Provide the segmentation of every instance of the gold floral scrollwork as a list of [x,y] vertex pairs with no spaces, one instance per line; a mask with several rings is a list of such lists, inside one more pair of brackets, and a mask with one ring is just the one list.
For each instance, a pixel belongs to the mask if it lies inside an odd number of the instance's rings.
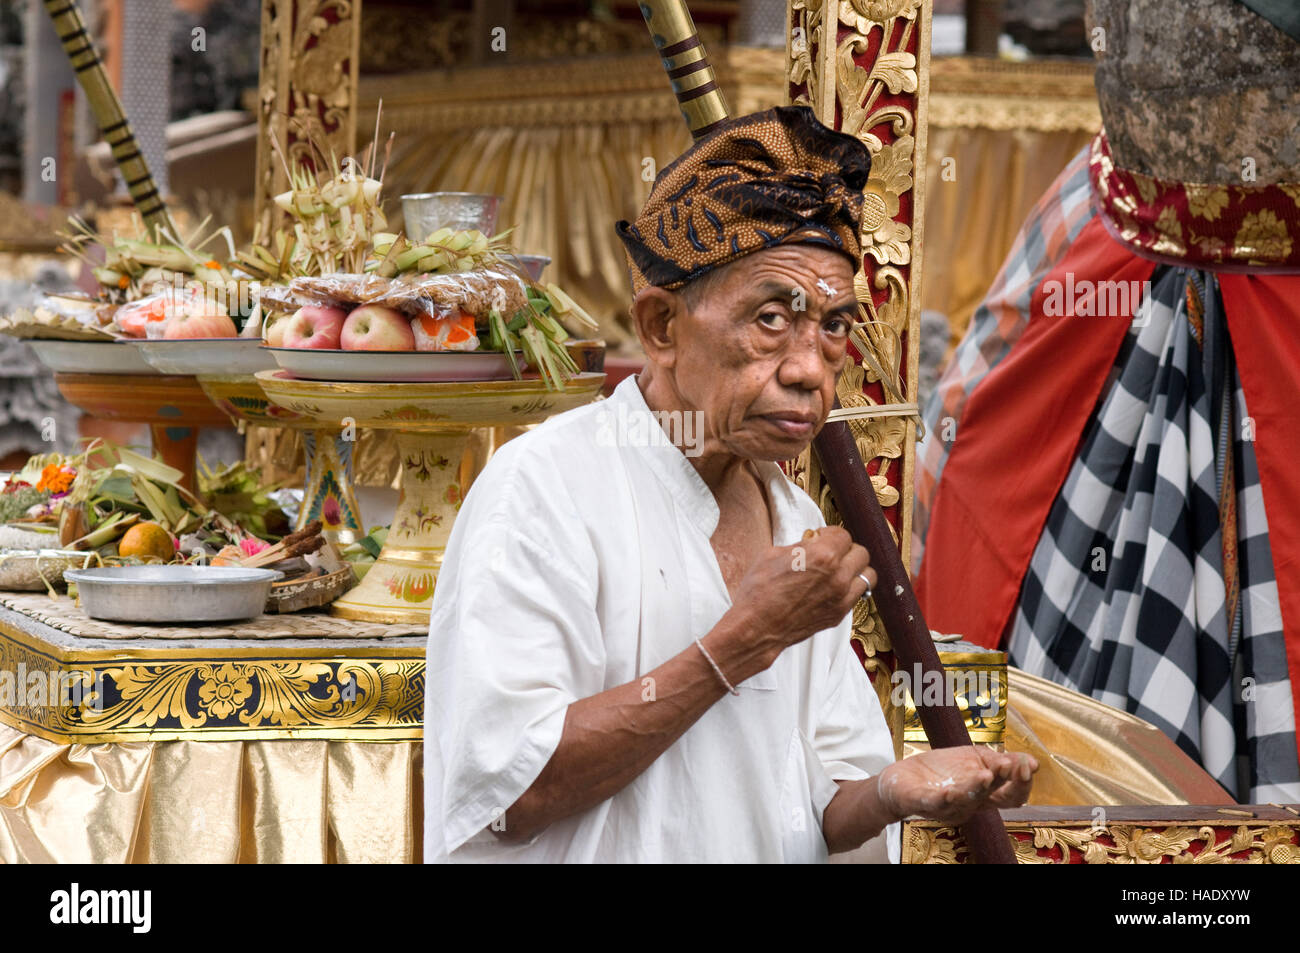
[[892,143],[880,145],[873,155],[871,171],[864,193],[864,203],[860,237],[864,254],[869,255],[881,265],[905,265],[911,262],[911,228],[904,222],[897,221],[901,196],[913,186],[912,172],[915,138],[905,134]]
[[[903,367],[904,346],[916,323],[914,285],[919,278],[919,250],[915,248],[914,216],[924,215],[919,186],[925,131],[917,126],[918,112],[924,110],[927,82],[929,8],[924,0],[791,0],[787,79],[791,102],[812,106],[822,120],[859,139],[873,156],[864,191],[860,239],[864,263],[854,282],[863,321],[852,333],[855,360],[846,367],[836,388],[841,405],[849,409],[891,404],[890,410],[849,420],[849,427],[906,563],[910,521],[910,474],[916,418],[898,412],[915,401],[914,353]],[[873,600],[857,605],[853,614],[854,641],[862,653],[901,753],[904,711],[890,699],[889,658],[892,646]],[[806,452],[791,464],[791,474],[818,504],[828,525],[841,523],[814,453]]]
[[969,852],[964,843],[949,837],[939,836],[945,832],[941,829],[929,828],[906,824],[903,841],[902,864],[955,864],[964,862]]
[[[1232,863],[1263,864],[1300,864],[1297,824],[1280,823],[1239,824],[1235,827],[1206,821],[1164,826],[1142,826],[1127,824],[1080,826],[1074,823],[1012,824],[1008,826],[1018,864],[1062,864],[1080,861],[1089,864],[1209,864]],[[965,863],[970,857],[961,835],[953,828],[923,822],[905,825],[903,863]]]
[[224,737],[334,737],[351,739],[417,737],[421,735],[423,660],[336,659],[316,661],[238,658],[212,661],[180,661],[105,666],[94,674],[103,691],[88,696],[84,708],[67,710],[68,720],[48,726],[85,741],[149,739],[210,735]]
[[795,19],[790,34],[788,53],[790,61],[788,72],[790,84],[802,88],[791,98],[795,105],[811,105],[811,91],[822,87],[821,65],[813,58],[813,38],[820,29],[824,15],[824,0],[790,0],[790,10]]
[[1252,258],[1268,261],[1286,259],[1291,255],[1292,242],[1286,224],[1271,210],[1266,208],[1244,216],[1234,244]]

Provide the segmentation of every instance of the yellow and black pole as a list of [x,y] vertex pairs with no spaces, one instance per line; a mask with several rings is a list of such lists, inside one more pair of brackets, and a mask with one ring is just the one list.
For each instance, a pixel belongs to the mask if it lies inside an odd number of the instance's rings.
[[687,6],[680,0],[642,0],[639,6],[668,76],[685,120],[693,137],[697,139],[705,135],[728,117],[727,103],[716,83],[716,77]]
[[148,229],[156,236],[159,227],[175,233],[169,214],[120,102],[87,29],[85,22],[75,0],[44,0],[44,5],[104,137],[118,166],[128,193]]

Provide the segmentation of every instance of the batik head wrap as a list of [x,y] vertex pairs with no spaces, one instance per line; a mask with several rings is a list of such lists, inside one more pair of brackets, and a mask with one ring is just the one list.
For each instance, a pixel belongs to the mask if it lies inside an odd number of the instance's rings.
[[775,108],[725,121],[657,175],[647,204],[635,222],[618,221],[616,229],[626,249],[634,292],[651,285],[674,289],[742,256],[777,245],[794,242],[820,244],[847,254],[857,269],[860,259],[858,235],[863,191],[870,170],[870,154],[861,141],[820,124],[807,106]]

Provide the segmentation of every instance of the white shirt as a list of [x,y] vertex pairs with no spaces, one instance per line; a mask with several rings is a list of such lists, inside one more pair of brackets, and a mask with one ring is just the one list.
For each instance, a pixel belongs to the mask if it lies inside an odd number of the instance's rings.
[[[643,676],[708,633],[732,604],[710,543],[720,515],[713,495],[682,451],[663,440],[638,439],[636,434],[661,436],[634,378],[626,379],[610,399],[559,415],[499,449],[476,480],[456,520],[435,591],[428,646],[425,721],[426,861],[647,862],[813,862],[826,860],[821,815],[837,789],[834,781],[869,778],[893,760],[892,743],[877,696],[850,646],[850,618],[784,651],[773,665],[723,697],[625,789],[585,812],[552,824],[526,845],[502,841],[489,829],[535,780],[559,744],[568,704],[633,680],[640,683],[644,700],[654,696]],[[760,464],[772,507],[774,545],[793,545],[806,529],[824,525],[816,505],[773,464]],[[899,861],[898,824],[876,838],[874,857]],[[639,414],[650,428],[614,426]]]

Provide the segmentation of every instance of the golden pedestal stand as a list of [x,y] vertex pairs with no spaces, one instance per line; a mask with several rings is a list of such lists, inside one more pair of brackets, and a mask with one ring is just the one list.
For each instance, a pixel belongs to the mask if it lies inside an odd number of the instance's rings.
[[228,375],[198,375],[198,382],[209,399],[232,418],[261,426],[292,428],[303,430],[307,467],[303,499],[295,526],[300,529],[314,520],[320,520],[324,534],[342,544],[352,543],[366,534],[352,484],[351,455],[352,442],[343,440],[340,426],[329,427],[270,402],[252,373]]
[[403,469],[402,493],[385,546],[363,582],[334,603],[332,611],[336,616],[375,622],[427,623],[436,580],[461,497],[458,467],[471,431],[476,428],[526,425],[592,401],[599,393],[605,375],[584,373],[570,381],[564,391],[548,391],[540,380],[471,382],[401,383],[321,382],[291,378],[284,371],[261,371],[255,376],[270,402],[326,427],[350,416],[359,427],[397,430]]

